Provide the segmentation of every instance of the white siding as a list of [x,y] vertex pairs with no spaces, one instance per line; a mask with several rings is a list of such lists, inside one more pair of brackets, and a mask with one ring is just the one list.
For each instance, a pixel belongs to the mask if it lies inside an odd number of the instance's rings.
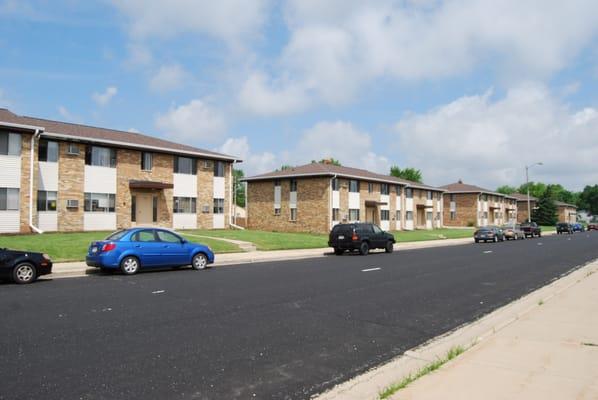
[[[223,177],[214,177],[213,180],[213,197],[215,198],[224,199],[225,197],[225,178]],[[197,196],[196,194],[194,197]]]
[[213,219],[213,228],[216,229],[224,229],[225,225],[225,215],[223,214],[214,214]]
[[174,173],[173,176],[173,186],[174,184],[173,193],[173,197],[197,197],[197,176],[189,174],[182,174]]
[[406,210],[407,211],[413,211],[413,198],[406,198],[405,202]]
[[0,232],[5,233],[10,233],[19,232],[20,228],[20,212],[15,210],[9,211],[0,211]]
[[360,209],[360,193],[356,192],[349,192],[348,207],[350,209]]
[[38,214],[38,227],[43,231],[57,231],[57,211],[39,211]]
[[21,156],[0,155],[0,187],[20,188],[21,180]]
[[340,208],[340,192],[338,191],[332,191],[332,208]]
[[108,193],[115,194],[117,185],[116,174],[116,168],[85,165],[84,190],[85,193]]
[[110,212],[111,213],[97,212],[84,212],[84,231],[109,230],[116,230],[116,213]]
[[197,229],[197,214],[193,213],[173,213],[173,225],[174,229]]
[[405,230],[413,230],[414,228],[414,221],[412,220],[410,221],[406,221],[405,224]]
[[274,208],[280,208],[281,206],[281,187],[279,186],[275,186],[274,189]]
[[296,208],[297,206],[297,192],[290,192],[289,207],[292,208]]
[[385,203],[387,204],[385,204],[380,206],[380,209],[383,210],[390,210],[390,196],[388,195],[381,195],[380,198],[380,202]]
[[380,228],[385,231],[388,231],[390,229],[390,225],[389,221],[381,221],[380,224]]
[[47,162],[39,161],[39,181],[38,190],[49,191],[58,191],[58,162]]
[[399,211],[401,210],[401,207],[402,199],[400,195],[396,195],[395,198],[396,206],[396,210]]

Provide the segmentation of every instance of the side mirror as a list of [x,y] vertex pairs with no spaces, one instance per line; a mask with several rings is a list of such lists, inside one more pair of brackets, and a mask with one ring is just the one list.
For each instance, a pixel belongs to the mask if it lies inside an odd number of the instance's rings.
[[188,243],[188,240],[184,238],[181,238],[181,243],[184,244]]

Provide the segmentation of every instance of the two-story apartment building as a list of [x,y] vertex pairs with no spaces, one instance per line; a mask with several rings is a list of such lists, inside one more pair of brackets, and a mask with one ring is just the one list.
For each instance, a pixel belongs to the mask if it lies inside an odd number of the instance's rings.
[[0,108],[0,233],[14,233],[18,232],[111,230],[139,225],[152,225],[173,228],[225,228],[229,226],[232,207],[232,163],[240,161],[234,157],[209,151],[140,134],[16,115],[8,110]]
[[374,222],[385,230],[412,230],[417,228],[426,229],[440,228],[442,224],[442,189],[360,169],[334,165],[330,163],[311,163],[309,164],[246,178],[247,186],[247,223],[249,228],[272,231],[309,232],[327,233],[334,224],[349,222]]
[[[510,194],[511,197],[516,199],[517,203],[517,222],[520,223],[527,222],[532,214],[533,214],[533,210],[537,207],[537,203],[538,199],[530,195],[529,198],[529,205],[528,202],[528,198],[527,194],[517,193],[518,192]],[[528,204],[529,206],[529,213],[528,210]]]
[[460,180],[457,182],[440,187],[446,190],[444,197],[444,225],[454,227],[498,225],[516,221],[518,212],[517,207],[517,199],[512,197],[473,185],[465,184]]
[[555,201],[557,208],[558,222],[577,223],[577,206],[575,205],[559,201]]

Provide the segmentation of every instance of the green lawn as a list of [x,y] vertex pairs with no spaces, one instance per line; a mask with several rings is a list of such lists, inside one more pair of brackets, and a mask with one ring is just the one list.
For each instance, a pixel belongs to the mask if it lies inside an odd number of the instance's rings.
[[395,238],[398,243],[405,242],[411,242],[431,240],[465,238],[469,238],[473,237],[474,228],[461,229],[441,228],[443,229],[425,230],[403,231],[397,231],[391,232],[394,234]]
[[[48,253],[54,262],[69,261],[79,261],[84,260],[90,242],[103,239],[112,232],[99,232],[65,233],[46,233],[38,235],[28,235],[0,236],[0,248],[8,248]],[[208,239],[200,239],[201,243],[208,245],[217,253],[237,252],[241,250],[236,245],[218,240]],[[190,237],[186,237],[189,241],[198,242],[198,238]]]
[[553,231],[556,232],[556,226],[541,226],[542,233],[543,232],[549,232]]
[[191,234],[202,235],[213,237],[224,238],[250,242],[255,244],[258,250],[272,250],[295,249],[322,248],[327,246],[328,235],[301,233],[293,233],[273,232],[246,230],[195,230],[191,231],[185,231]]

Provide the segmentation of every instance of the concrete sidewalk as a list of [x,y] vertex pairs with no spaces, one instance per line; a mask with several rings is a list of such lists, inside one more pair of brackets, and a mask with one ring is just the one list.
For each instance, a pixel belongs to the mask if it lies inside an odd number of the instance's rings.
[[395,400],[477,399],[598,399],[598,314],[595,309],[598,301],[598,263],[596,261],[494,312],[478,321],[411,351],[385,365],[343,384],[320,396],[319,399],[377,399],[382,391],[437,359],[445,356],[449,349],[459,345],[467,349],[464,353],[446,364],[438,370],[422,377],[388,398]]

